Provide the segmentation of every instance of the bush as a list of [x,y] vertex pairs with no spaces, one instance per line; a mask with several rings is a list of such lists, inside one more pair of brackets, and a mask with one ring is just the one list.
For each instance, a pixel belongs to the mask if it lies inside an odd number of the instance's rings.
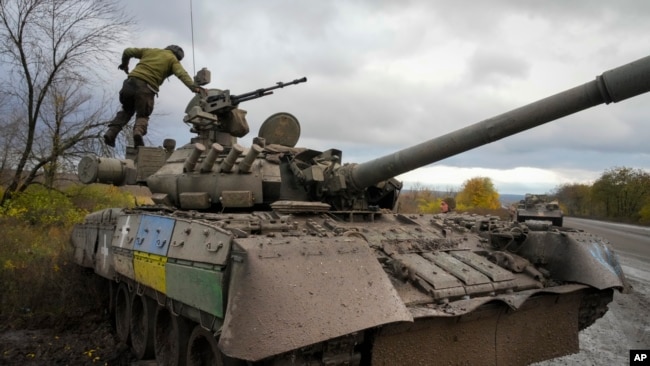
[[639,221],[638,223],[642,225],[650,225],[650,202],[649,202],[642,206],[642,207],[640,211],[639,212]]
[[55,225],[70,225],[82,221],[87,212],[83,210],[79,210],[67,196],[61,192],[44,187],[40,185],[31,185],[25,191],[15,194],[5,205],[3,209],[3,216],[19,221],[26,222],[32,225],[42,225],[46,226]]
[[115,186],[100,184],[92,184],[90,185],[78,185],[69,187],[66,192],[75,206],[88,212],[96,211],[107,208],[118,207],[134,207],[139,200],[134,195]]
[[69,244],[70,228],[51,226],[46,229],[42,227],[18,222],[13,218],[0,218],[0,230],[3,234],[0,240],[0,282],[2,286],[0,293],[0,329],[11,327],[31,327],[60,324],[68,319],[78,317],[79,313],[86,313],[90,307],[96,307],[99,297],[90,297],[87,292],[92,289],[93,278],[84,274],[82,269],[72,261],[73,247]]

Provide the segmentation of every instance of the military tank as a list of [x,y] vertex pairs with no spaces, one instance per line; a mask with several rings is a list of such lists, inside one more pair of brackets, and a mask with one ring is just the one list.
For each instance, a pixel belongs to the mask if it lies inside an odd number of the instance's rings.
[[364,163],[343,163],[342,151],[334,149],[323,151],[296,147],[301,127],[293,114],[282,112],[268,117],[248,149],[236,143],[250,129],[239,102],[270,94],[272,89],[305,81],[301,79],[240,95],[231,95],[229,90],[209,89],[189,102],[184,119],[196,137],[178,149],[173,140],[165,140],[163,147],[127,148],[126,159],[85,156],[79,164],[79,178],[83,183],[137,184],[149,187],[154,205],[107,209],[89,214],[71,235],[77,264],[92,269],[110,284],[110,309],[114,316],[116,332],[139,359],[155,358],[158,364],[346,365],[472,364],[523,365],[579,351],[578,333],[604,314],[616,291],[627,291],[628,285],[615,254],[605,240],[587,232],[549,225],[536,225],[460,213],[438,214],[401,214],[393,211],[402,187],[397,175],[602,103],[617,102],[650,91],[650,56],[603,73],[592,81],[487,120]]
[[545,221],[549,222],[553,225],[562,227],[563,223],[563,212],[560,207],[558,201],[550,199],[548,195],[544,194],[536,194],[526,193],[524,199],[519,202],[516,209],[516,219],[518,222],[535,221]]

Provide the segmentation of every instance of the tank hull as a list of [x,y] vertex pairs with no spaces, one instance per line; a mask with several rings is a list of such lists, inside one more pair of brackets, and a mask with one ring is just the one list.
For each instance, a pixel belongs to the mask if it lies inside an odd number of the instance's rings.
[[[624,290],[626,281],[612,252],[602,239],[571,229],[530,231],[516,223],[501,222],[492,218],[460,215],[402,215],[389,213],[349,212],[344,215],[307,213],[261,212],[226,214],[110,209],[89,216],[86,222],[75,227],[73,238],[77,263],[90,268],[120,289],[111,308],[116,309],[116,324],[122,324],[121,339],[130,340],[136,356],[164,361],[169,354],[186,356],[206,353],[195,349],[212,344],[219,358],[279,365],[294,359],[313,364],[382,365],[430,363],[434,360],[460,364],[489,360],[489,364],[523,365],[579,351],[578,332],[606,312],[606,305],[612,298],[612,289]],[[187,329],[208,332],[211,342],[199,341]],[[176,345],[172,352],[147,342]],[[147,334],[164,334],[165,340],[147,339]],[[541,248],[550,248],[552,252],[540,256]],[[138,331],[134,324],[148,324]]]

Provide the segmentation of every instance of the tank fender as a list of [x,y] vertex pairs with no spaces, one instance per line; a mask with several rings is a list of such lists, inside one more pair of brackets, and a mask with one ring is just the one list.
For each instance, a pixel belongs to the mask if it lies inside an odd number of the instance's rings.
[[540,232],[530,232],[527,239],[518,254],[527,258],[532,262],[542,264],[550,272],[551,278],[562,281],[582,283],[600,289],[617,288],[625,292],[630,289],[615,252],[602,237],[585,232],[569,229],[567,230]]
[[251,237],[235,239],[233,244],[231,277],[227,307],[219,344],[223,353],[231,357],[254,361],[329,339],[391,322],[413,321],[413,317],[402,301],[373,253],[364,240],[352,237],[306,237],[270,238]]

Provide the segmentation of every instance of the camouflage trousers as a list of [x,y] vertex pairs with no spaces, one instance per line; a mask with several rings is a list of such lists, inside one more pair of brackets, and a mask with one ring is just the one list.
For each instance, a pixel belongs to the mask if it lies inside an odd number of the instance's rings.
[[134,77],[129,77],[124,82],[122,88],[119,93],[119,99],[122,106],[122,110],[118,112],[114,119],[109,123],[109,127],[121,130],[135,114],[136,118],[136,122],[134,128],[134,133],[141,136],[146,135],[149,116],[153,113],[154,103],[154,98],[156,94],[146,82]]
[[112,121],[108,123],[109,129],[104,135],[104,142],[109,146],[115,146],[115,139],[124,126],[128,124],[129,120],[136,114],[136,119],[133,130],[134,146],[144,146],[143,136],[146,135],[147,131],[149,117],[153,111],[155,91],[144,81],[134,77],[129,77],[124,82],[122,88],[119,93],[119,98],[122,108],[116,115]]

